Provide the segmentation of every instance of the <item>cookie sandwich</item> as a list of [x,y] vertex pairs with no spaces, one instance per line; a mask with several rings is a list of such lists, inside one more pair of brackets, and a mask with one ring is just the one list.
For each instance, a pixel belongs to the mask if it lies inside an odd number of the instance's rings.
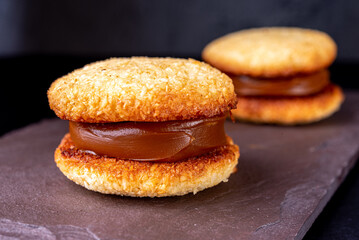
[[319,31],[299,28],[273,27],[269,28],[260,28],[244,30],[226,35],[211,42],[203,49],[202,58],[208,63],[226,73],[232,78],[238,100],[237,108],[231,112],[235,118],[252,122],[288,125],[310,123],[326,118],[338,110],[344,98],[341,88],[330,82],[330,78],[328,68],[336,58],[337,48],[332,38],[325,33]]
[[85,188],[103,193],[139,197],[158,197],[182,195],[189,193],[194,193],[226,181],[235,169],[239,158],[239,149],[224,132],[224,121],[229,111],[236,106],[236,97],[231,79],[221,72],[205,63],[189,59],[134,57],[130,58],[114,58],[90,64],[54,81],[48,91],[49,107],[62,119],[69,121],[69,132],[63,138],[55,153],[55,161],[58,167],[66,177]]

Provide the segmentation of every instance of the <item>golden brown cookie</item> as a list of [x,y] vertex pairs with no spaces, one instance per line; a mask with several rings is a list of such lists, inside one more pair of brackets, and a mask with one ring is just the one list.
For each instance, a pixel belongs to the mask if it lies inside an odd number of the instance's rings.
[[238,97],[237,109],[231,111],[233,115],[237,119],[260,123],[270,123],[286,125],[303,124],[317,121],[329,116],[338,110],[344,99],[342,91],[338,86],[331,84],[317,94],[300,97],[246,97],[242,96]]
[[337,49],[335,42],[325,33],[319,31],[306,29],[283,27],[272,27],[270,28],[260,28],[245,30],[229,34],[215,40],[207,45],[203,51],[202,56],[204,60],[222,71],[238,75],[245,75],[267,77],[280,77],[292,75],[299,73],[310,73],[327,67],[335,60]]
[[130,58],[114,58],[90,64],[67,75],[58,79],[53,83],[48,91],[48,98],[51,109],[55,111],[56,115],[62,119],[80,122],[97,123],[129,121],[140,121],[149,122],[179,120],[216,116],[227,112],[236,105],[236,99],[231,79],[221,72],[205,63],[190,59],[134,57]]
[[[78,123],[64,138],[55,152],[55,160],[60,170],[71,180],[91,190],[109,194],[143,197],[157,197],[183,195],[190,192],[194,193],[228,180],[238,161],[239,149],[225,134],[224,129],[225,115],[236,106],[237,100],[231,78],[205,63],[190,59],[133,57],[131,58],[115,58],[90,64],[55,81],[48,91],[48,95],[50,106],[60,118],[76,122],[86,122],[79,127]],[[163,147],[151,152],[142,150],[159,146],[168,141],[169,155],[163,154]],[[205,132],[212,138],[221,139],[220,141],[208,142],[201,138]],[[143,152],[137,160],[138,154],[127,155],[131,148]]]
[[238,146],[234,145],[231,139],[228,136],[228,145],[220,147],[204,155],[182,160],[184,161],[163,163],[152,162],[123,160],[118,158],[114,158],[94,155],[77,149],[74,145],[69,134],[66,134],[61,143],[55,152],[55,160],[59,168],[70,180],[91,190],[100,192],[102,193],[141,197],[159,197],[183,195],[189,193],[196,193],[206,188],[214,186],[222,182],[226,182],[230,175],[234,171],[238,161],[239,153]]

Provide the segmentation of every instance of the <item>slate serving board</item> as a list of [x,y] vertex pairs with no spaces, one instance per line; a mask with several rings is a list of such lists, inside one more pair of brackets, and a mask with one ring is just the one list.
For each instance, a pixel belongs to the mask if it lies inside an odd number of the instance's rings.
[[190,194],[182,197],[160,198],[133,198],[99,194],[85,189],[66,179],[56,167],[53,158],[53,153],[60,140],[67,130],[67,122],[59,120],[46,120],[3,136],[0,141],[0,238],[45,239],[229,239],[301,239],[324,207],[357,159],[359,148],[359,92],[346,92],[347,98],[341,110],[333,116],[321,122],[306,126],[286,127],[225,122],[227,132],[241,148],[241,154],[238,172],[231,176],[228,182],[194,195]]

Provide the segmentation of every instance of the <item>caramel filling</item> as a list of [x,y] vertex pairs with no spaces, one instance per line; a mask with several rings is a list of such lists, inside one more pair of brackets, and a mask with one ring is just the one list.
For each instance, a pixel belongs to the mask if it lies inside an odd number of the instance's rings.
[[255,78],[247,76],[231,76],[235,89],[236,94],[242,96],[304,96],[317,93],[326,87],[330,83],[328,70],[322,70],[315,73],[307,75],[298,75],[290,77],[280,78]]
[[178,161],[186,158],[203,154],[219,146],[227,145],[227,142],[224,127],[225,116],[220,116],[206,119],[177,121],[157,122],[131,122],[109,123],[98,124],[88,123],[70,122],[69,126],[71,137],[76,147],[82,150],[87,150],[99,155],[103,155],[125,159],[143,161]]

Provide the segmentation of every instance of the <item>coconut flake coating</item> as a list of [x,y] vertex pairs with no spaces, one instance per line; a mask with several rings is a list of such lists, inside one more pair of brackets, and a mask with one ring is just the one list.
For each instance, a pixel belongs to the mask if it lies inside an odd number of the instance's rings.
[[97,123],[131,121],[149,121],[153,122],[175,120],[181,120],[216,116],[227,112],[236,106],[236,98],[232,81],[229,77],[205,63],[191,59],[134,57],[130,58],[114,58],[89,64],[53,82],[48,92],[48,97],[50,106],[57,116],[63,119],[79,122]]

